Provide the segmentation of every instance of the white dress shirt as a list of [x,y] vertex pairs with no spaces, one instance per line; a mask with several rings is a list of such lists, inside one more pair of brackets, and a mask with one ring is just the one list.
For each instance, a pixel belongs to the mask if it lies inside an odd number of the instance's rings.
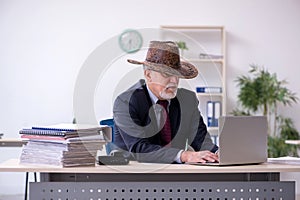
[[[158,100],[159,100],[152,92],[148,87],[148,85],[146,85],[149,95],[153,105],[154,105],[154,111],[157,117],[157,124],[160,124],[160,119],[161,115],[160,115],[162,107],[160,106],[155,106]],[[174,161],[178,163],[182,163],[181,158],[180,160],[181,155],[184,150],[180,150],[177,155],[174,159]],[[168,109],[169,111],[170,100],[168,100],[169,104],[168,105]]]

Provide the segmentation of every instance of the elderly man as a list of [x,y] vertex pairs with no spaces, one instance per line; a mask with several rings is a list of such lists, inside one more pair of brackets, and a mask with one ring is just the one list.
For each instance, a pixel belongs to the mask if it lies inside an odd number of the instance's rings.
[[179,78],[190,79],[196,77],[198,74],[197,68],[190,63],[180,61],[179,51],[177,46],[174,42],[166,41],[151,41],[145,61],[127,60],[133,64],[143,65],[145,80],[140,80],[134,85],[126,91],[119,95],[114,102],[113,115],[115,123],[114,132],[114,143],[116,147],[124,152],[124,155],[140,162],[176,163],[195,162],[218,162],[218,156],[215,152],[219,149],[212,142],[209,134],[198,109],[198,100],[194,92],[182,88],[178,88]]

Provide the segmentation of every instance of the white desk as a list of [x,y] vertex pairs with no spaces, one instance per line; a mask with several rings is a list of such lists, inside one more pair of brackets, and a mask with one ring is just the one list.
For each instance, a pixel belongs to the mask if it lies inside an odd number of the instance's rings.
[[300,172],[300,165],[274,164],[267,163],[258,165],[232,166],[223,167],[207,166],[199,166],[176,164],[152,164],[132,162],[128,165],[122,166],[107,166],[85,167],[66,168],[49,166],[20,165],[18,159],[13,159],[0,164],[0,172],[41,172],[41,182],[34,183],[30,183],[30,199],[93,199],[136,200],[165,200],[224,199],[281,199],[295,199],[295,181],[280,182],[280,172]]
[[1,138],[0,141],[0,147],[21,147],[28,142],[26,141],[28,140],[26,140],[19,138]]
[[143,173],[149,173],[153,174],[158,173],[164,173],[168,174],[177,173],[191,174],[196,173],[202,174],[211,173],[246,173],[244,172],[253,173],[260,173],[295,172],[300,172],[300,165],[294,165],[274,163],[265,163],[257,165],[224,166],[223,167],[213,166],[201,166],[178,164],[166,164],[142,163],[131,161],[129,165],[112,166],[97,165],[94,167],[62,167],[46,165],[20,165],[18,159],[10,159],[0,164],[0,172],[31,172],[54,173],[99,173],[103,174],[107,173],[111,174],[128,173],[136,173],[134,174]]
[[290,144],[300,145],[300,140],[286,140],[285,143]]
[[[26,144],[28,140],[27,139],[15,138],[1,138],[0,141],[0,147],[21,147]],[[27,200],[28,182],[29,183],[28,181],[29,177],[29,173],[27,172],[26,171],[25,180],[25,191],[24,200]],[[34,178],[36,182],[37,178],[35,171],[34,173]]]

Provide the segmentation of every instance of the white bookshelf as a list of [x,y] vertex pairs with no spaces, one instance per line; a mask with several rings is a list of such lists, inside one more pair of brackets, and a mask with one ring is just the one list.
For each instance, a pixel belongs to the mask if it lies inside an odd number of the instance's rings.
[[[199,108],[206,124],[207,124],[207,101],[217,101],[221,102],[221,115],[226,115],[226,34],[224,26],[183,26],[161,25],[161,36],[162,40],[179,41],[184,41],[188,49],[181,54],[181,59],[191,62],[198,68],[199,74],[195,79],[187,80],[181,79],[182,86],[192,90],[196,92],[196,87],[218,87],[222,88],[222,93],[196,93],[199,100]],[[218,134],[218,127],[207,127],[212,136]],[[203,54],[213,55],[215,57],[203,57]]]

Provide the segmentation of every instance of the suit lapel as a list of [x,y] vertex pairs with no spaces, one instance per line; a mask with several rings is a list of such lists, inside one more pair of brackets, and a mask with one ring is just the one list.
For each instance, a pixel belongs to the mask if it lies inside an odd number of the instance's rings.
[[[171,126],[172,136],[172,138],[176,135],[180,125],[180,118],[181,114],[180,109],[180,105],[178,100],[176,96],[173,100],[172,98],[170,103],[169,110],[169,114]],[[152,105],[153,105],[149,94],[145,84],[143,84],[142,87],[145,93],[144,93],[146,97],[147,101],[145,104],[146,109],[149,111],[148,116],[149,116],[148,121],[149,119],[148,123],[151,119],[157,121],[157,119],[153,109],[150,109]],[[158,129],[157,123],[153,123],[155,127],[153,127],[153,131]],[[158,135],[157,133],[155,137],[159,137],[159,133]]]

